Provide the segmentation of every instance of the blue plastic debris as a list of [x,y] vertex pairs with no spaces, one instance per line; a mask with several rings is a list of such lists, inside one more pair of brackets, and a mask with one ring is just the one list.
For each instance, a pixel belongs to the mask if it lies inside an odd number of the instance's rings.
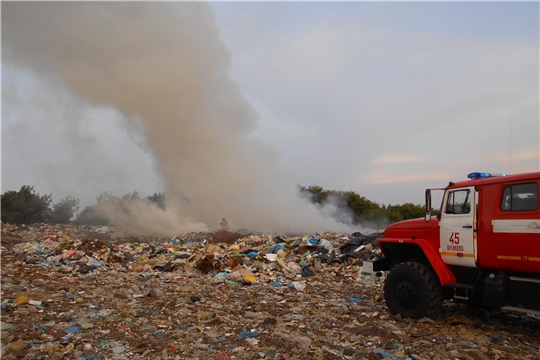
[[308,244],[315,245],[319,243],[319,239],[314,237],[310,237],[312,238],[308,238],[307,241]]
[[361,302],[361,299],[360,298],[352,297],[348,300],[352,301],[350,302],[359,303]]
[[271,249],[269,253],[274,254],[278,254],[276,253],[280,250],[286,251],[287,250],[286,247],[280,244],[275,244],[272,249]]
[[152,334],[160,339],[162,339],[164,337],[163,333],[162,333],[158,331],[157,331]]
[[373,350],[374,355],[375,354],[379,354],[383,356],[384,358],[403,359],[404,359],[404,357],[387,352],[379,348],[377,348]]
[[247,338],[254,338],[259,336],[261,334],[258,332],[242,332],[237,336],[237,340],[243,340]]
[[302,267],[307,267],[308,265],[308,263],[304,261],[303,261],[298,264]]
[[213,276],[217,279],[221,280],[225,280],[229,278],[230,277],[229,273],[223,272],[221,272],[216,274]]
[[80,328],[76,326],[72,326],[65,330],[65,331],[67,334],[72,333],[79,333],[81,332]]
[[98,354],[86,354],[84,355],[86,360],[104,360],[103,356]]
[[330,241],[326,239],[322,239],[318,244],[319,247],[322,248],[323,248],[329,251],[333,249],[333,246],[331,242]]

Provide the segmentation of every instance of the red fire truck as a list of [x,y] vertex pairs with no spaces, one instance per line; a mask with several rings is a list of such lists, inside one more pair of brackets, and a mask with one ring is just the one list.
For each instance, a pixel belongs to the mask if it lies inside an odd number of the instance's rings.
[[[390,225],[385,229],[383,237],[378,239],[383,256],[380,260],[364,261],[365,271],[389,271],[384,286],[384,296],[390,312],[405,317],[418,318],[437,315],[441,309],[444,298],[489,307],[540,314],[540,211],[539,202],[540,172],[511,175],[474,172],[468,175],[469,180],[449,184],[444,188],[426,189],[426,214],[424,218],[403,221]],[[431,215],[431,197],[434,190],[443,190],[442,200],[439,212],[435,217]]]

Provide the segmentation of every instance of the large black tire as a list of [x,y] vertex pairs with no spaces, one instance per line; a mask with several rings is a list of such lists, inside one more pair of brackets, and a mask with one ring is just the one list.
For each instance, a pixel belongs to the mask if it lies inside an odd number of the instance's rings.
[[433,270],[429,266],[416,262],[405,262],[397,265],[391,269],[385,282],[384,287],[384,294],[387,306],[392,314],[399,314],[403,317],[412,318],[419,318],[428,317],[435,318],[439,316],[442,308],[443,297],[442,290],[437,277]]

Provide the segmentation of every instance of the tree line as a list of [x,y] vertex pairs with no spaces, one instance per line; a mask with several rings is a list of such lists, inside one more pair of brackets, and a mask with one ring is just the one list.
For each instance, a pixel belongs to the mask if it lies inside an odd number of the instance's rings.
[[[308,187],[300,187],[300,191],[310,196],[311,202],[319,205],[323,205],[329,201],[345,207],[348,209],[352,217],[352,223],[357,224],[363,222],[379,222],[384,218],[390,223],[422,217],[425,215],[425,205],[406,203],[399,205],[382,205],[372,201],[360,195],[353,191],[348,191],[326,190],[319,186],[310,186]],[[431,208],[431,214],[438,215],[438,210]]]
[[146,204],[154,204],[163,209],[165,208],[164,194],[157,193],[142,199],[137,192],[128,193],[120,197],[114,196],[109,192],[103,192],[96,199],[96,204],[84,207],[80,212],[79,200],[69,195],[56,204],[52,205],[52,195],[41,195],[35,191],[33,186],[23,185],[19,191],[7,191],[1,195],[1,220],[6,223],[17,224],[45,223],[87,225],[114,225],[109,215],[113,213],[130,213],[133,203]]
[[[41,195],[35,191],[33,186],[23,185],[19,191],[7,191],[1,195],[1,219],[3,223],[20,224],[45,223],[88,225],[113,225],[109,216],[111,211],[129,214],[132,203],[152,205],[165,210],[166,202],[164,193],[156,193],[142,199],[136,191],[118,197],[109,192],[103,192],[96,199],[96,204],[87,206],[80,211],[79,200],[71,196],[66,197],[56,204],[52,204],[52,195]],[[347,221],[356,224],[363,222],[382,222],[391,223],[408,219],[423,217],[425,212],[424,206],[407,203],[400,205],[381,205],[366,198],[352,191],[346,191],[326,190],[319,186],[312,186],[306,187],[300,186],[298,190],[314,204],[321,207],[330,202],[341,212],[345,211],[347,215]],[[336,214],[334,215],[338,221],[345,221]],[[110,211],[103,211],[106,207]],[[436,214],[436,210],[431,211]]]

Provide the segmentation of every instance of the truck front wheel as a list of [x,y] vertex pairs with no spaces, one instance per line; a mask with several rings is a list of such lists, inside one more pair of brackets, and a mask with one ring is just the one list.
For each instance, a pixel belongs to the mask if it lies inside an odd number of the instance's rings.
[[442,295],[442,290],[437,277],[431,268],[423,264],[416,262],[405,262],[397,265],[391,269],[385,282],[384,287],[384,294],[387,306],[392,314],[399,314],[403,317],[415,318],[432,317],[437,317],[441,311],[443,298]]

